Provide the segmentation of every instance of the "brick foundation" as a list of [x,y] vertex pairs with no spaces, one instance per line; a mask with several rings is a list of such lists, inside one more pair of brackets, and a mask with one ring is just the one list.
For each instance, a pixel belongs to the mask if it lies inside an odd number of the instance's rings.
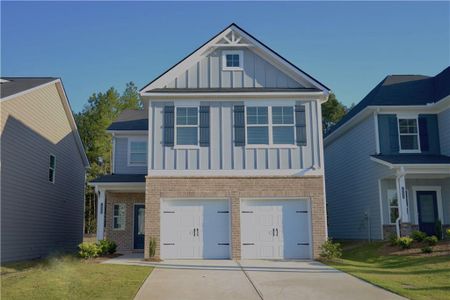
[[[156,259],[160,257],[160,204],[161,198],[204,198],[221,197],[231,199],[231,237],[232,259],[241,259],[240,214],[240,198],[277,197],[308,197],[311,201],[313,257],[317,258],[320,252],[319,247],[326,239],[326,224],[323,194],[323,176],[311,176],[309,177],[194,177],[146,177],[146,204],[145,227],[146,235],[145,240],[146,250],[151,236],[157,240]],[[144,250],[145,257],[148,258],[148,251]]]
[[[134,222],[134,204],[138,203],[143,204],[145,203],[145,193],[127,193],[107,192],[106,197],[106,211],[105,234],[105,238],[116,242],[118,246],[117,251],[122,252],[134,251],[133,239],[134,235],[134,230],[133,226]],[[120,203],[126,204],[125,228],[122,230],[113,229],[113,208],[114,204],[118,204]],[[135,250],[139,252],[143,250]]]

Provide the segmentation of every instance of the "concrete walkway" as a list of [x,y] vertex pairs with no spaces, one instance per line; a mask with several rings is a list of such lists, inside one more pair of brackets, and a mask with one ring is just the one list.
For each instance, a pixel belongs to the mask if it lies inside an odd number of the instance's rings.
[[220,260],[170,260],[158,263],[142,261],[142,254],[139,255],[128,255],[109,260],[103,263],[139,265],[155,267],[138,292],[135,299],[139,300],[172,299],[230,299],[234,300],[243,299],[259,300],[264,299],[360,299],[405,299],[399,296],[372,285],[347,274],[317,262],[311,261],[277,261],[255,260],[242,261]]

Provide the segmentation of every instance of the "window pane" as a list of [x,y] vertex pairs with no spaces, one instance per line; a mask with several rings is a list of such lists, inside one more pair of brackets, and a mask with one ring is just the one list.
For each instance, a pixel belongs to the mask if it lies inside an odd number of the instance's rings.
[[294,144],[294,127],[288,126],[290,127],[273,127],[273,143],[276,144]]
[[293,124],[293,107],[272,107],[272,120],[273,124]]
[[401,135],[400,137],[401,145],[401,149],[404,150],[417,150],[418,148],[418,140],[417,135]]
[[247,107],[247,124],[264,124],[262,125],[268,124],[268,108],[266,107]]
[[113,228],[116,229],[124,229],[125,227],[125,204],[115,204],[114,207],[113,224]]
[[133,152],[147,152],[147,143],[145,142],[131,142],[130,145],[130,151]]
[[143,208],[139,208],[138,211],[138,234],[141,235],[145,234],[144,230],[145,220],[145,209]]
[[268,129],[267,125],[262,127],[248,127],[247,132],[248,136],[247,138],[248,144],[268,144]]
[[145,153],[131,153],[130,156],[130,163],[146,163],[147,159],[147,154]]
[[197,127],[187,127],[183,128],[177,128],[177,144],[180,145],[197,145],[198,140],[197,133]]
[[226,65],[227,67],[231,67],[233,66],[232,55],[226,55]]
[[398,208],[396,207],[394,208],[390,208],[390,223],[395,223],[397,218],[398,218],[399,214],[398,212]]
[[198,121],[197,123],[198,115],[197,108],[187,108],[187,119],[186,124],[189,125],[197,125]]
[[176,124],[179,125],[186,125],[187,119],[186,114],[187,116],[187,109],[185,108],[177,108],[176,113],[177,118],[176,119]]
[[406,133],[417,133],[417,120],[415,119],[400,119],[399,122],[399,130],[401,134]]
[[50,168],[49,169],[49,178],[48,178],[50,182],[54,182],[54,169]]
[[54,170],[55,166],[56,160],[55,156],[51,155],[50,156],[50,168],[53,168]]

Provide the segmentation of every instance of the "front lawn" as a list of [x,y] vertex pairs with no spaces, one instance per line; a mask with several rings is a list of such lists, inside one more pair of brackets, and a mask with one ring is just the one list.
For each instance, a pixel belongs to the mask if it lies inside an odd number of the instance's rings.
[[152,268],[148,267],[117,265],[99,264],[98,261],[85,261],[72,256],[63,256],[44,260],[30,261],[6,265],[1,267],[1,299],[8,299],[133,299],[143,282],[152,270]]
[[[450,299],[450,256],[448,251],[441,251],[425,255],[413,249],[409,250],[400,250],[397,248],[391,247],[384,242],[377,242],[373,243],[364,243],[352,244],[344,243],[343,255],[342,259],[337,262],[328,262],[328,264],[338,269],[353,275],[364,280],[411,299]],[[450,246],[448,242],[435,247],[447,249]]]

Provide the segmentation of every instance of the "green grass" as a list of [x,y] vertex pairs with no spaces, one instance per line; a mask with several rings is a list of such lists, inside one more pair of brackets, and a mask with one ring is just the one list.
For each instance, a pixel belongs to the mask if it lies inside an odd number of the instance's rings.
[[133,299],[138,290],[153,268],[148,267],[117,265],[98,264],[94,262],[84,261],[71,256],[64,256],[45,260],[23,262],[19,263],[6,265],[1,267],[1,299],[8,299]]
[[383,246],[382,242],[366,243],[344,248],[342,260],[338,262],[328,262],[329,265],[376,285],[411,299],[450,299],[450,256],[416,256],[382,255],[380,250]]

